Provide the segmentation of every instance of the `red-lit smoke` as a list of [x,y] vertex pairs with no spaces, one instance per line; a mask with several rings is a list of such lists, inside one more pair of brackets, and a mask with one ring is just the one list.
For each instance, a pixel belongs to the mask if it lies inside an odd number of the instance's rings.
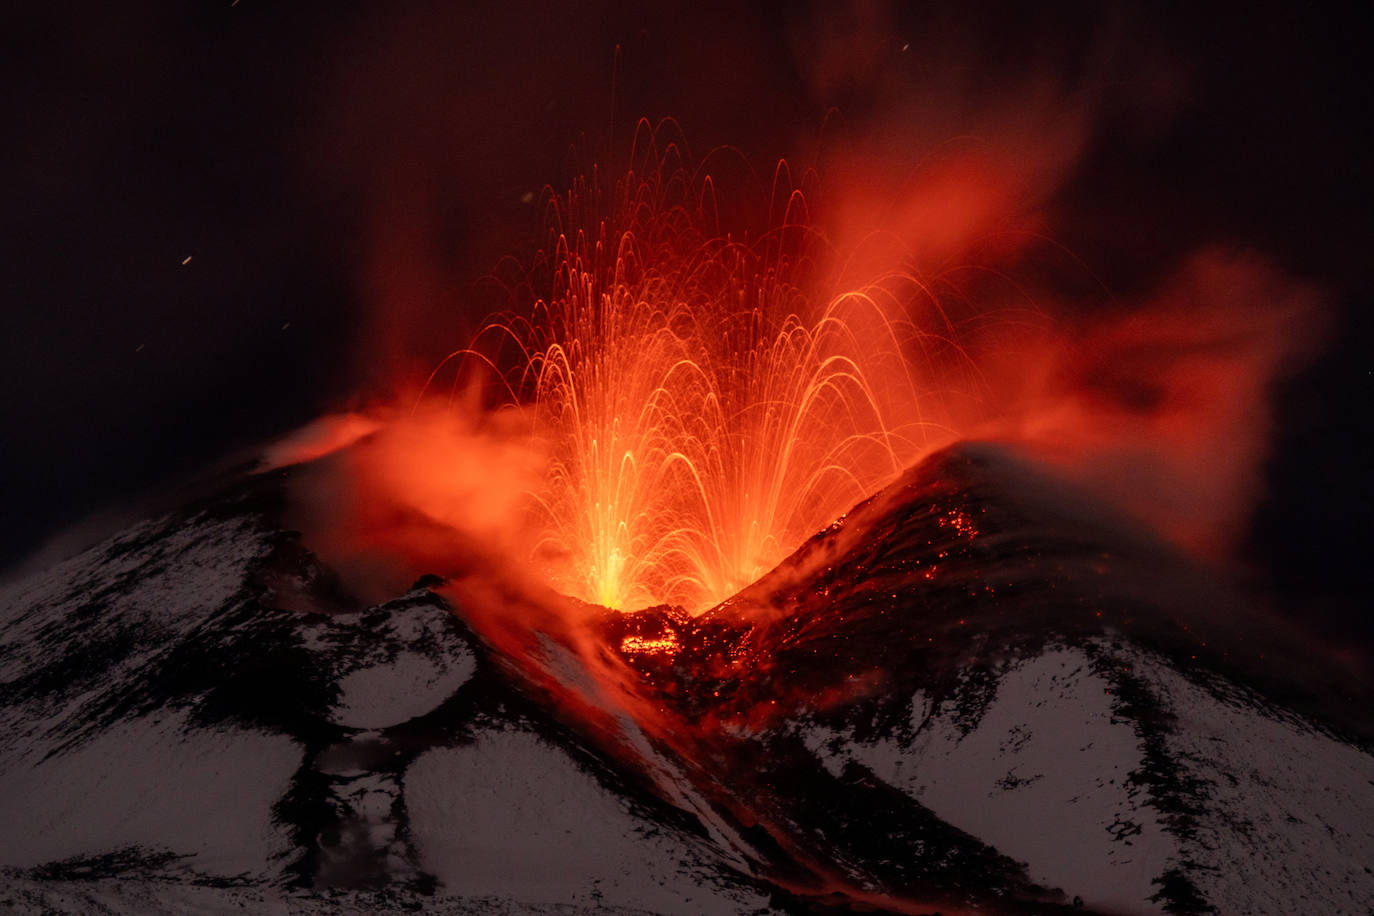
[[1016,274],[1047,243],[1024,227],[1028,176],[980,148],[925,169],[883,208],[868,185],[820,191],[819,215],[780,163],[773,183],[767,232],[738,239],[721,222],[720,190],[705,169],[693,169],[676,143],[641,125],[633,170],[608,193],[585,181],[565,195],[546,194],[547,234],[540,256],[510,288],[510,307],[435,370],[420,397],[300,438],[270,461],[305,460],[330,450],[329,436],[371,437],[330,459],[335,470],[313,512],[327,554],[346,554],[354,576],[387,573],[387,583],[469,568],[471,550],[586,601],[628,609],[666,602],[702,611],[749,584],[808,537],[938,445],[962,438],[1001,439],[1054,466],[1201,558],[1225,562],[1258,492],[1269,429],[1268,388],[1308,350],[1320,331],[1318,294],[1250,255],[1215,250],[1198,253],[1137,303],[1109,302],[1099,311],[1060,308],[1042,279]]

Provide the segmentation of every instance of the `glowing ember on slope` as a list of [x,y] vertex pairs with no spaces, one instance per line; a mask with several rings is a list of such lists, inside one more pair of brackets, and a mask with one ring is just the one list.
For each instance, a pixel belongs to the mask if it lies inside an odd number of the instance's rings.
[[636,654],[664,654],[675,653],[680,649],[681,645],[676,635],[670,633],[661,636],[653,637],[634,635],[623,637],[620,647],[621,653]]

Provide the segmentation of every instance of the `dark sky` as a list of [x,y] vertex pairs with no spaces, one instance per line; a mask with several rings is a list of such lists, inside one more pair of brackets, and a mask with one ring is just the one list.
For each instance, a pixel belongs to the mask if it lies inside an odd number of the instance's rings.
[[[12,4],[4,15],[0,64],[7,138],[0,155],[6,182],[2,232],[4,508],[0,564],[14,563],[64,526],[110,505],[128,505],[244,446],[284,431],[376,384],[398,350],[420,363],[462,340],[476,318],[467,293],[474,278],[504,253],[528,254],[540,224],[523,196],[599,159],[617,166],[635,118],[675,116],[697,150],[730,143],[765,171],[779,155],[807,158],[831,109],[856,132],[901,134],[915,114],[907,99],[986,94],[1034,73],[1093,90],[1095,129],[1071,178],[1058,189],[1055,232],[1117,294],[1147,286],[1195,245],[1216,239],[1261,251],[1293,276],[1321,283],[1334,302],[1334,329],[1316,362],[1277,391],[1279,446],[1246,556],[1284,599],[1336,639],[1374,637],[1359,600],[1374,586],[1369,560],[1371,391],[1370,183],[1364,130],[1370,122],[1369,22],[1316,5],[1067,4],[1045,9],[1023,4],[666,4],[406,3],[135,0],[121,3]],[[920,61],[901,72],[851,66],[847,55],[875,37],[911,43]],[[394,300],[379,319],[375,302],[383,287]]]

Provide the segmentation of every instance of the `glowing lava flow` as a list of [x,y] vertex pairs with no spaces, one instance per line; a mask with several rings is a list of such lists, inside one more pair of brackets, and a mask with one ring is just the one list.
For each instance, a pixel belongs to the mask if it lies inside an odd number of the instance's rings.
[[542,533],[533,552],[551,584],[563,592],[616,609],[665,603],[703,611],[755,580],[805,539],[890,480],[921,453],[931,434],[908,358],[915,347],[933,351],[932,340],[897,315],[914,288],[909,277],[889,276],[859,290],[823,292],[824,243],[807,222],[802,194],[786,187],[786,166],[780,164],[773,197],[786,200],[781,221],[752,244],[712,234],[713,190],[709,177],[696,188],[664,157],[648,180],[631,173],[621,184],[615,214],[606,221],[589,213],[586,184],[550,202],[551,279],[526,315],[501,317],[481,330],[470,347],[451,356],[470,380],[474,371],[497,375],[500,401],[530,407],[534,434],[549,457],[548,471],[530,499]]

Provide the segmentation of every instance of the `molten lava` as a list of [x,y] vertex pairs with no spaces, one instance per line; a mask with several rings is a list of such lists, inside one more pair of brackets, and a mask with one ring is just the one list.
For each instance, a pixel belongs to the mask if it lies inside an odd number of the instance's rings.
[[859,289],[837,289],[826,275],[831,257],[820,234],[808,225],[805,201],[780,165],[773,190],[782,218],[752,243],[716,233],[711,180],[695,185],[671,165],[672,149],[645,178],[630,172],[609,217],[599,216],[586,184],[550,201],[548,283],[525,313],[504,315],[482,328],[471,345],[449,357],[462,385],[481,384],[498,404],[528,407],[532,434],[548,457],[547,472],[528,498],[540,531],[532,553],[555,589],[603,606],[628,609],[666,603],[702,612],[757,579],[810,535],[895,477],[940,435],[911,355],[920,351],[929,362],[960,360],[962,353],[949,337],[921,331],[907,316],[922,289],[907,275],[884,276]]

